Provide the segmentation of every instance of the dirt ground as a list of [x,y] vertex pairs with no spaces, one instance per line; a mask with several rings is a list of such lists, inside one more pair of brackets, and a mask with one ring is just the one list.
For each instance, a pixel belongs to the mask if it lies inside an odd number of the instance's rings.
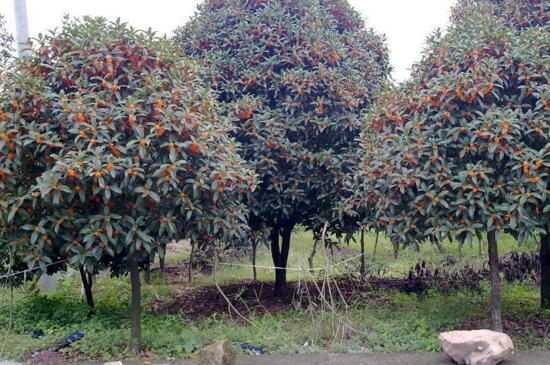
[[[320,281],[316,283],[308,282],[288,282],[286,294],[282,296],[275,296],[274,285],[270,282],[264,282],[247,280],[221,285],[220,288],[224,296],[216,286],[194,287],[187,282],[186,273],[180,268],[171,267],[166,269],[166,275],[172,283],[178,285],[178,291],[170,300],[160,299],[152,302],[147,309],[152,312],[169,314],[182,313],[192,318],[198,318],[207,317],[215,313],[229,313],[233,315],[229,309],[227,299],[231,302],[236,310],[243,314],[254,313],[260,315],[264,313],[275,313],[290,309],[301,303],[306,307],[309,300],[319,300],[321,292],[327,297],[331,293],[336,301],[357,302],[376,302],[383,305],[386,299],[380,297],[373,289],[395,289],[406,292],[414,292],[416,283],[405,279],[389,278],[378,278],[362,281],[358,278],[354,277],[339,278],[328,283]],[[202,303],[198,307],[196,303]]]
[[[503,319],[503,328],[505,333],[513,337],[516,336],[521,336],[525,334],[525,330],[527,329],[532,333],[536,333],[544,338],[550,336],[550,321],[546,318],[535,317],[527,318],[509,318],[505,316]],[[478,319],[469,321],[463,324],[462,329],[467,330],[473,330],[481,328],[490,328],[490,320],[488,317],[483,319]],[[550,356],[546,364],[550,364]]]
[[[208,317],[214,314],[228,314],[234,319],[238,321],[240,316],[234,310],[245,316],[250,314],[261,315],[267,313],[273,314],[278,312],[292,309],[299,305],[306,308],[311,300],[318,304],[323,292],[326,298],[331,292],[336,302],[375,304],[380,306],[391,305],[390,299],[379,295],[379,290],[395,289],[404,292],[420,294],[424,287],[414,280],[393,278],[369,278],[362,280],[356,277],[341,277],[330,282],[330,291],[327,283],[297,282],[289,282],[284,296],[280,297],[275,295],[274,286],[271,282],[264,282],[248,280],[221,285],[219,289],[215,286],[195,287],[188,284],[186,272],[180,268],[167,268],[166,274],[169,280],[178,287],[178,291],[169,299],[159,299],[150,303],[146,310],[157,313],[172,314],[181,313],[191,318],[198,319]],[[503,321],[504,328],[507,333],[522,335],[526,328],[545,337],[550,335],[550,322],[545,318],[511,318],[504,316]],[[467,329],[490,328],[489,318],[483,318],[464,323],[463,328]],[[228,300],[232,303],[232,309],[228,304]],[[198,307],[195,303],[202,303]]]

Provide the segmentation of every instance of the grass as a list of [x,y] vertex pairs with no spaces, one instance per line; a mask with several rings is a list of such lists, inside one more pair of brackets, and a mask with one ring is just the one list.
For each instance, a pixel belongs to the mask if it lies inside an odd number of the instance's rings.
[[[488,287],[484,287],[482,295],[475,295],[470,292],[461,292],[445,295],[433,291],[421,297],[393,291],[382,291],[375,293],[378,300],[361,304],[353,303],[346,316],[348,326],[340,325],[330,313],[324,312],[313,315],[297,308],[277,313],[250,317],[250,323],[232,321],[227,316],[215,315],[199,320],[193,320],[182,315],[164,315],[147,312],[143,314],[143,336],[145,349],[152,357],[173,358],[186,357],[205,343],[220,339],[236,342],[248,342],[274,353],[317,352],[361,352],[438,351],[437,334],[443,330],[460,328],[469,323],[477,323],[488,317]],[[85,332],[85,337],[66,350],[68,355],[84,358],[105,359],[129,357],[128,338],[130,330],[129,307],[130,288],[128,278],[112,279],[105,273],[100,276],[95,286],[96,315],[87,319],[87,308],[80,292],[80,281],[76,272],[69,272],[59,280],[57,292],[46,296],[24,292],[24,288],[14,290],[14,306],[10,306],[9,289],[0,288],[0,345],[1,357],[22,360],[29,352],[50,347],[74,330]],[[531,284],[502,284],[503,316],[528,321],[532,319],[550,321],[550,311],[542,311],[539,306],[539,289]],[[405,248],[396,261],[393,257],[393,249],[385,239],[381,239],[375,261],[368,260],[369,267],[384,268],[386,275],[399,276],[422,259],[432,263],[442,262],[446,259],[432,247],[422,246],[419,251]],[[518,350],[550,350],[550,339],[520,325],[519,329],[511,334]],[[288,267],[307,267],[307,258],[313,245],[310,234],[298,230],[293,237]],[[154,276],[152,284],[143,286],[143,300],[145,304],[157,299],[168,298],[178,289],[169,285],[161,278]],[[220,281],[227,282],[250,279],[252,274],[250,267],[222,266],[218,274]],[[520,247],[511,237],[503,236],[499,243],[500,252],[536,249],[536,242],[530,242]],[[478,246],[464,246],[464,260],[475,266],[481,265],[486,258],[478,256]],[[338,260],[358,254],[358,244],[354,243],[336,254]],[[258,266],[272,266],[268,248],[260,248],[258,258]],[[333,258],[321,249],[317,254],[315,264],[322,267],[332,262]],[[178,252],[171,255],[169,263],[174,265],[186,260],[187,252]],[[193,285],[198,286],[212,284],[212,277],[197,275]],[[259,269],[259,280],[272,280],[273,272],[269,269]],[[446,242],[446,255],[458,256],[456,245]],[[39,339],[31,338],[31,331],[42,329],[46,335]],[[297,280],[302,273],[291,270],[288,280]],[[375,236],[368,234],[367,239],[370,254]],[[248,264],[244,258],[241,264]],[[10,308],[13,312],[10,321]]]
[[[375,234],[371,232],[366,234],[365,238],[368,261],[367,266],[374,270],[383,269],[386,276],[401,277],[407,273],[410,268],[423,260],[434,264],[444,262],[447,255],[458,258],[458,244],[444,241],[445,255],[440,254],[432,245],[421,245],[418,250],[414,248],[406,248],[401,251],[397,261],[394,257],[393,247],[386,237],[380,236],[375,259],[372,258],[373,249],[375,240]],[[293,234],[288,263],[288,268],[308,268],[308,259],[313,246],[312,234],[299,229]],[[226,282],[251,279],[252,275],[252,268],[244,266],[220,266],[218,278],[220,282]],[[520,246],[512,236],[504,235],[498,239],[500,254],[512,251],[529,251],[536,250],[538,246],[534,240],[530,240],[525,244]],[[465,244],[462,249],[464,258],[469,264],[477,267],[482,265],[486,260],[486,239],[482,246],[484,255],[480,256],[477,241],[471,245]],[[360,250],[358,235],[349,245],[341,244],[340,252],[335,248],[337,260],[346,257],[358,255]],[[272,267],[273,264],[268,247],[260,247],[258,250],[257,267]],[[318,246],[317,253],[314,259],[314,267],[325,267],[333,262],[333,258],[326,254],[323,249]],[[273,280],[274,270],[258,268],[258,280],[265,281]],[[187,261],[188,255],[186,251],[171,258],[172,263],[179,264]],[[210,285],[214,283],[211,276],[197,278],[195,285]],[[303,274],[299,271],[288,271],[288,280],[298,280]],[[248,265],[249,261],[243,261],[242,264]]]

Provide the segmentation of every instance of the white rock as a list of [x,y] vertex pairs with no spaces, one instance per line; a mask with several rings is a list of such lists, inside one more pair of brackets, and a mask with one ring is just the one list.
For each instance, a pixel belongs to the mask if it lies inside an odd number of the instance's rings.
[[514,351],[513,343],[510,337],[503,333],[487,330],[476,330],[472,331],[454,331],[441,333],[438,338],[441,345],[446,354],[459,364],[464,365],[494,365],[499,363],[511,355]]
[[218,341],[211,345],[203,348],[196,354],[196,358],[198,365],[235,365],[237,355],[236,351],[230,343],[226,341]]
[[124,364],[120,361],[114,361],[112,362],[107,362],[102,365],[122,365]]
[[52,275],[42,274],[39,279],[38,281],[39,291],[40,289],[40,294],[44,295],[52,293],[55,293],[57,289],[57,275],[55,274]]

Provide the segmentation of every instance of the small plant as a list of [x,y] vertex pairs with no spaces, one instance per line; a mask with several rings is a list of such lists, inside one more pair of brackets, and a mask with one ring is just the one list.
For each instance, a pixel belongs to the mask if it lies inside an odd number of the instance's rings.
[[441,265],[431,268],[427,265],[425,261],[410,269],[407,279],[412,287],[411,291],[422,293],[429,289],[434,289],[444,293],[449,293],[456,292],[460,290],[467,290],[481,293],[481,282],[484,277],[481,272],[466,264],[463,267],[447,269],[445,265]]
[[536,252],[511,252],[502,257],[499,264],[500,271],[503,272],[505,280],[509,282],[514,282],[518,281],[521,282],[525,281],[540,284],[541,278],[540,255]]

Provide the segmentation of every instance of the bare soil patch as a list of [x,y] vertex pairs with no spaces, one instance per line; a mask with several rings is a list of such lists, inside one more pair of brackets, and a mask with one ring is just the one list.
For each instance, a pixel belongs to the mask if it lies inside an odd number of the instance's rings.
[[25,360],[27,364],[34,365],[60,365],[67,364],[70,360],[61,355],[60,353],[48,350],[41,351],[35,352],[27,356]]
[[[503,316],[503,326],[504,332],[513,337],[522,337],[531,336],[534,334],[543,338],[550,338],[550,318],[546,317],[540,317],[518,318]],[[473,320],[464,323],[463,330],[471,330],[483,328],[490,328],[490,318],[481,318]]]
[[391,304],[388,299],[378,294],[379,289],[394,289],[406,292],[414,292],[419,287],[415,279],[379,278],[367,278],[362,280],[358,277],[347,276],[338,278],[329,283],[321,281],[315,282],[289,282],[283,296],[276,296],[274,285],[269,282],[247,280],[220,285],[221,290],[227,298],[226,300],[216,286],[194,287],[188,283],[184,268],[169,267],[166,271],[167,278],[170,282],[179,284],[178,292],[168,299],[158,299],[149,304],[148,310],[157,313],[171,314],[182,313],[192,318],[207,317],[217,313],[228,313],[232,316],[227,300],[242,314],[254,314],[275,313],[298,307],[305,307],[312,302],[319,304],[323,297],[328,301],[332,298],[335,302],[340,303],[376,302],[380,304]]

